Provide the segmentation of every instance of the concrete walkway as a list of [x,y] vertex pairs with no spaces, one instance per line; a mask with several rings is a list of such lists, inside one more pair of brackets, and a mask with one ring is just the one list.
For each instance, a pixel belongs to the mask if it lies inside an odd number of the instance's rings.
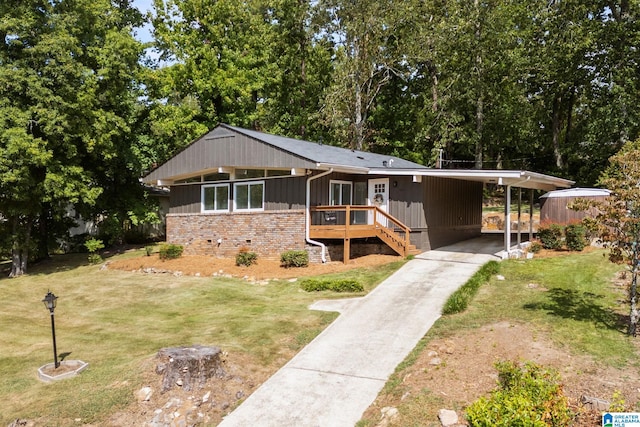
[[220,425],[224,427],[269,426],[311,426],[352,427],[374,400],[398,364],[402,362],[439,317],[443,306],[450,294],[463,284],[487,261],[501,259],[496,255],[502,248],[502,237],[484,236],[421,254],[406,264],[365,297],[356,299],[321,301],[311,305],[311,309],[337,311],[342,314],[298,354],[247,398],[239,407],[225,418]]

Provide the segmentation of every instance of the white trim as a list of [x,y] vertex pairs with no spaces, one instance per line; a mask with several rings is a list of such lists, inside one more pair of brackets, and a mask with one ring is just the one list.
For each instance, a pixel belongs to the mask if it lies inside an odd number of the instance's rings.
[[[352,204],[353,196],[353,181],[339,180],[330,180],[329,183],[329,205],[333,205],[332,202],[332,194],[333,184],[339,184],[343,185],[344,184],[348,184],[350,187],[350,202],[347,204]],[[343,200],[339,200],[342,202],[338,204],[340,205],[344,205]],[[342,191],[340,191],[340,199],[343,199],[342,198]]]
[[[214,213],[229,212],[229,206],[231,205],[230,200],[230,187],[229,183],[221,183],[219,184],[205,184],[201,186],[201,213]],[[227,187],[227,209],[215,209],[209,210],[205,209],[205,190],[208,188],[214,188],[218,187]],[[214,202],[215,200],[215,190],[214,192]]]
[[[253,212],[264,211],[264,201],[265,183],[264,179],[259,181],[246,181],[238,182],[234,183],[233,194],[233,208],[234,212]],[[237,208],[237,186],[246,186],[250,187],[253,185],[262,185],[262,206],[259,208]],[[249,188],[247,202],[250,206],[251,197],[250,199],[250,190]]]

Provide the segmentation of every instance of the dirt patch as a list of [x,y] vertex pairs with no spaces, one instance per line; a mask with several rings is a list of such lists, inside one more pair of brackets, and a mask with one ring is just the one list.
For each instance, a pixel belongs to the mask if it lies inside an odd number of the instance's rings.
[[[444,408],[457,410],[461,417],[465,407],[480,397],[485,396],[497,386],[497,372],[494,366],[495,362],[502,360],[532,361],[547,367],[552,367],[558,371],[563,381],[563,389],[574,409],[578,410],[581,414],[575,425],[586,426],[601,426],[600,411],[592,411],[580,403],[582,395],[610,401],[615,391],[620,392],[626,402],[633,404],[640,396],[638,386],[640,375],[631,369],[620,370],[598,364],[589,357],[572,355],[555,345],[541,333],[526,325],[503,322],[484,326],[476,330],[463,332],[447,339],[432,340],[418,357],[415,363],[401,373],[400,393],[382,394],[367,411],[364,417],[370,420],[380,420],[382,408],[399,406],[429,390],[430,396],[426,404],[432,407],[424,408],[422,412],[432,414],[432,419],[426,420],[424,425],[436,425],[438,410]],[[403,425],[401,418],[390,425]]]
[[377,266],[401,260],[400,256],[374,254],[352,259],[347,264],[336,261],[324,263],[312,263],[308,267],[294,268],[282,268],[278,260],[258,259],[257,263],[248,267],[235,265],[235,259],[229,258],[217,258],[209,256],[187,255],[171,260],[160,260],[159,256],[154,254],[150,256],[143,256],[127,259],[115,260],[107,262],[107,268],[114,269],[152,273],[165,273],[204,276],[217,276],[243,278],[251,280],[286,279],[304,276],[310,276],[347,271],[356,268]]

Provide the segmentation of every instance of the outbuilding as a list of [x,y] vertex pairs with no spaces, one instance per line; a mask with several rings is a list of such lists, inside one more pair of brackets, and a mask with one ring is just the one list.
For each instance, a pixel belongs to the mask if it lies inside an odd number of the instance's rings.
[[610,190],[595,188],[571,188],[551,191],[540,197],[540,219],[541,223],[545,223],[568,224],[581,221],[584,217],[590,217],[596,215],[593,208],[587,211],[577,211],[570,208],[571,204],[578,199],[584,199],[604,202],[610,194]]

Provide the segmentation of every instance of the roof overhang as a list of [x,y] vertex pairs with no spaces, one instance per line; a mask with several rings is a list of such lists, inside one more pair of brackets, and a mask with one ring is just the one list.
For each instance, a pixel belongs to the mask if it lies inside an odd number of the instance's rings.
[[517,170],[467,170],[445,169],[407,169],[399,170],[387,168],[381,168],[379,169],[371,169],[368,174],[381,175],[399,175],[428,176],[481,182],[505,186],[509,186],[550,191],[560,188],[569,188],[575,183],[574,181],[534,172]]

